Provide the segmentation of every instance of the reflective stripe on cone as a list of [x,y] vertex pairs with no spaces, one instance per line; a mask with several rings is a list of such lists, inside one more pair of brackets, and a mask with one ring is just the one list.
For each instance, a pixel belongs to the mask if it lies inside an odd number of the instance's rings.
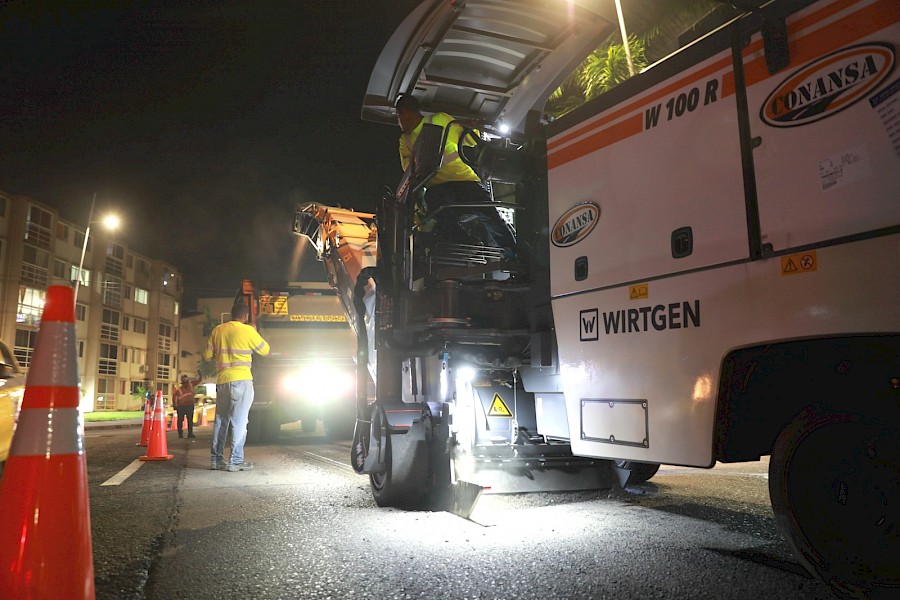
[[171,460],[174,456],[167,453],[167,443],[164,411],[163,406],[162,392],[158,390],[154,407],[153,421],[151,425],[150,438],[147,453],[144,457],[140,457],[140,461],[159,460]]
[[16,428],[0,489],[0,504],[3,508],[3,517],[0,521],[0,590],[5,598],[29,599],[58,598],[93,600],[95,595],[86,461],[83,448],[84,431],[77,384],[77,363],[75,350],[74,289],[63,286],[51,286],[48,291]]

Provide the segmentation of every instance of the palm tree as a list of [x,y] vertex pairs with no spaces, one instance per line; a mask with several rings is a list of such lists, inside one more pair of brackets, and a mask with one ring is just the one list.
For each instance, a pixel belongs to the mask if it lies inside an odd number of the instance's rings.
[[[636,73],[678,48],[680,36],[691,26],[717,9],[729,8],[714,0],[630,0],[623,3],[624,21],[629,30],[628,43]],[[566,113],[607,91],[630,77],[624,45],[617,28],[616,33],[612,34],[594,51],[582,63],[550,97],[546,111],[556,117]]]

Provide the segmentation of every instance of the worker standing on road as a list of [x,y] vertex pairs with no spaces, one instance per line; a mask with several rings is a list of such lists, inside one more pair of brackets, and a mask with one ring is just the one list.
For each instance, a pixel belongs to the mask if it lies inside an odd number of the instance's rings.
[[[440,168],[425,185],[424,212],[432,214],[441,206],[446,206],[437,213],[434,233],[443,241],[481,244],[502,249],[505,260],[516,260],[516,242],[511,228],[494,207],[486,206],[492,202],[491,196],[473,169],[460,158],[460,136],[465,128],[447,113],[439,112],[426,117],[422,112],[419,101],[413,95],[400,95],[395,104],[397,120],[402,132],[399,141],[399,150],[402,170],[406,171],[412,159],[415,144],[425,124],[433,124],[449,130],[446,136]],[[462,145],[474,145],[474,141],[468,139]],[[466,204],[483,205],[470,207],[458,206]]]
[[187,419],[188,434],[188,438],[196,438],[193,432],[194,394],[194,387],[202,381],[199,375],[196,379],[190,380],[186,374],[182,374],[180,387],[175,389],[173,395],[173,404],[176,412],[178,437],[183,439],[183,420]]
[[[211,454],[211,468],[215,470],[240,471],[252,469],[254,464],[244,460],[244,446],[246,439],[249,413],[254,397],[254,392],[251,368],[253,354],[267,355],[270,349],[268,344],[252,326],[246,324],[249,316],[249,307],[241,301],[232,306],[230,321],[219,325],[213,329],[203,354],[206,361],[215,358],[217,373],[216,387],[217,395]],[[224,452],[230,429],[232,438],[230,462],[225,463]]]

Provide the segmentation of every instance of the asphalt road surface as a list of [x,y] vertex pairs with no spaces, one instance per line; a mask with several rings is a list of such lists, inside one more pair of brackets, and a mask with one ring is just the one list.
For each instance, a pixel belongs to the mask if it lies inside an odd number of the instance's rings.
[[470,521],[445,513],[377,508],[371,497],[366,477],[355,474],[347,464],[349,442],[332,444],[319,434],[305,434],[286,426],[277,444],[248,446],[245,454],[258,465],[253,471],[233,473],[208,470],[210,428],[199,429],[195,442],[168,433],[168,450],[173,460],[134,463],[147,449],[136,446],[141,429],[89,429],[86,438],[97,599],[396,599],[419,598],[476,599],[780,599],[791,600],[835,598],[826,585],[812,578],[794,561],[776,528],[768,500],[765,462],[725,465],[709,470],[664,467],[649,483],[617,493],[593,492],[482,497]]

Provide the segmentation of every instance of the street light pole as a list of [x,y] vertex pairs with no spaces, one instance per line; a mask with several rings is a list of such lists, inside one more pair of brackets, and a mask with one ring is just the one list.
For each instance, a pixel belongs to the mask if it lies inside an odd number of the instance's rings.
[[90,233],[90,229],[96,200],[96,191],[93,196],[83,243],[74,291],[74,295],[77,303],[78,292],[80,284],[82,278],[83,266]]

